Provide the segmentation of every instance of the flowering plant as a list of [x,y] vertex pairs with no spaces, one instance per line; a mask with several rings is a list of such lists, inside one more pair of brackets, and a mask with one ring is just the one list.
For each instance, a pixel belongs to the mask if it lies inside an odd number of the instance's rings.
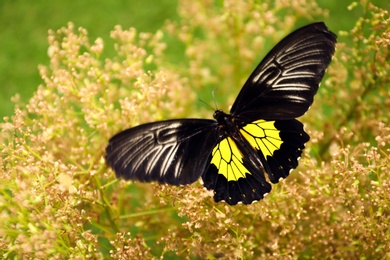
[[[178,22],[168,22],[157,33],[141,33],[132,28],[125,30],[118,26],[110,33],[115,42],[116,56],[103,59],[104,41],[99,38],[91,43],[86,30],[69,23],[67,27],[49,33],[49,47],[50,67],[39,67],[43,83],[26,106],[17,103],[14,115],[1,124],[0,241],[0,249],[4,258],[64,258],[81,259],[88,258],[115,259],[173,257],[228,258],[278,258],[283,257],[328,258],[389,257],[390,247],[390,194],[390,129],[387,108],[390,104],[390,18],[388,12],[370,4],[361,4],[366,13],[350,32],[340,32],[336,54],[308,116],[302,118],[311,139],[298,168],[284,181],[273,187],[273,192],[260,202],[248,206],[240,205],[233,207],[223,203],[216,204],[200,184],[179,187],[118,181],[104,162],[104,149],[110,136],[121,130],[142,123],[164,119],[184,117],[211,117],[210,110],[196,99],[209,100],[212,89],[221,86],[216,93],[218,104],[231,104],[246,78],[268,48],[294,29],[300,18],[308,20],[327,15],[312,1],[265,1],[261,4],[248,1],[180,1]],[[179,51],[183,58],[179,63],[168,62]],[[174,42],[177,49],[170,49],[166,42]]]

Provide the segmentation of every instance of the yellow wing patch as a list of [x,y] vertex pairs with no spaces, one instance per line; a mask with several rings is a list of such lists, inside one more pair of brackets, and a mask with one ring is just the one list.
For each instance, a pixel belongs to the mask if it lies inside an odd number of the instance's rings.
[[268,156],[272,156],[274,152],[280,148],[283,142],[280,137],[279,134],[280,131],[274,126],[275,121],[258,120],[248,124],[240,130],[241,133],[244,137],[254,149],[259,150],[263,153],[265,159]]
[[241,153],[233,140],[229,136],[217,144],[213,150],[211,164],[214,164],[218,168],[218,173],[223,175],[229,181],[236,181],[240,178],[245,178],[246,173],[250,173],[243,164],[243,157]]
[[[243,164],[243,156],[236,144],[229,136],[217,144],[212,151],[212,157],[211,164],[214,164],[218,170],[218,174],[222,174],[228,181],[238,181],[239,178],[246,178],[246,174],[251,174]],[[265,159],[268,156],[273,156],[273,153],[280,148],[283,142],[280,137],[280,132],[274,125],[275,121],[258,120],[246,125],[239,131],[252,147],[257,150],[262,152]]]

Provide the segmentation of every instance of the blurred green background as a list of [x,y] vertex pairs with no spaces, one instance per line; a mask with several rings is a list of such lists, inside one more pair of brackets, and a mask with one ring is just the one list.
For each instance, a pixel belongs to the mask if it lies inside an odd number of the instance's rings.
[[32,1],[26,0],[0,0],[0,121],[3,121],[3,116],[12,116],[14,107],[10,98],[19,92],[22,102],[27,102],[42,81],[39,75],[38,64],[49,65],[49,59],[47,55],[48,45],[47,41],[48,29],[56,30],[66,25],[70,21],[74,23],[76,28],[83,27],[87,29],[92,43],[96,37],[102,37],[106,45],[104,56],[109,56],[113,50],[109,36],[115,25],[119,24],[125,29],[133,27],[140,31],[147,31],[152,32],[161,27],[166,19],[173,19],[177,18],[176,11],[177,1],[167,0],[161,0],[157,1],[151,0],[106,1],[98,0],[70,1],[62,0],[58,1],[36,0]]
[[[174,20],[178,18],[176,11],[177,5],[177,0],[163,0],[155,1],[151,0],[105,1],[88,0],[82,1],[67,1],[63,0],[53,1],[37,0],[33,1],[23,0],[0,0],[0,121],[3,121],[3,116],[12,116],[14,107],[10,98],[19,92],[22,101],[26,103],[36,90],[38,85],[42,83],[38,70],[38,64],[49,65],[49,59],[47,55],[47,30],[52,29],[56,30],[65,25],[70,21],[74,23],[76,28],[81,26],[88,30],[91,42],[98,37],[103,38],[106,47],[104,55],[109,56],[113,50],[109,36],[111,30],[118,24],[124,28],[135,27],[139,31],[153,32],[162,26],[166,19]],[[352,28],[357,18],[364,15],[358,8],[348,12],[347,7],[353,1],[325,0],[318,1],[320,6],[329,10],[329,17],[324,19],[329,28],[336,33],[340,30],[348,30]],[[385,8],[387,1],[378,0],[374,3]]]

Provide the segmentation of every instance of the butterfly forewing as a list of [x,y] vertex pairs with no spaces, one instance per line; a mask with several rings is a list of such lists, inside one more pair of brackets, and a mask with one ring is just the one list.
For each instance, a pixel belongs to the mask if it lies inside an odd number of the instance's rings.
[[117,177],[129,180],[136,180],[145,182],[154,181],[176,185],[188,184],[196,181],[205,170],[212,149],[217,141],[216,122],[212,120],[192,119],[181,119],[150,123],[131,128],[120,133],[111,138],[106,149],[106,162],[115,170]]
[[236,116],[245,123],[252,122],[258,119],[266,119],[270,120],[283,119],[292,119],[300,116],[304,114],[312,103],[314,95],[317,91],[326,69],[330,62],[335,49],[336,36],[325,27],[324,23],[316,23],[301,28],[290,34],[275,46],[257,67],[245,83],[231,109],[231,113]]

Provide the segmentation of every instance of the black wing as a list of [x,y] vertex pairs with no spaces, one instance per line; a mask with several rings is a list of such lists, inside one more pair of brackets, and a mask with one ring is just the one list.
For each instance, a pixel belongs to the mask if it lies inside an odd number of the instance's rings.
[[329,31],[323,22],[308,25],[293,32],[280,41],[268,54],[256,68],[244,85],[231,109],[231,114],[239,119],[243,123],[251,122],[260,119],[273,120],[292,119],[300,116],[304,114],[312,103],[320,83],[335,51],[336,35]]
[[160,183],[166,183],[174,185],[182,185],[192,183],[196,181],[208,167],[210,154],[217,141],[217,124],[214,120],[192,119],[180,119],[150,123],[131,128],[119,133],[111,138],[106,149],[106,160],[108,165],[115,170],[117,177],[129,180],[136,180],[144,182],[157,181]]

